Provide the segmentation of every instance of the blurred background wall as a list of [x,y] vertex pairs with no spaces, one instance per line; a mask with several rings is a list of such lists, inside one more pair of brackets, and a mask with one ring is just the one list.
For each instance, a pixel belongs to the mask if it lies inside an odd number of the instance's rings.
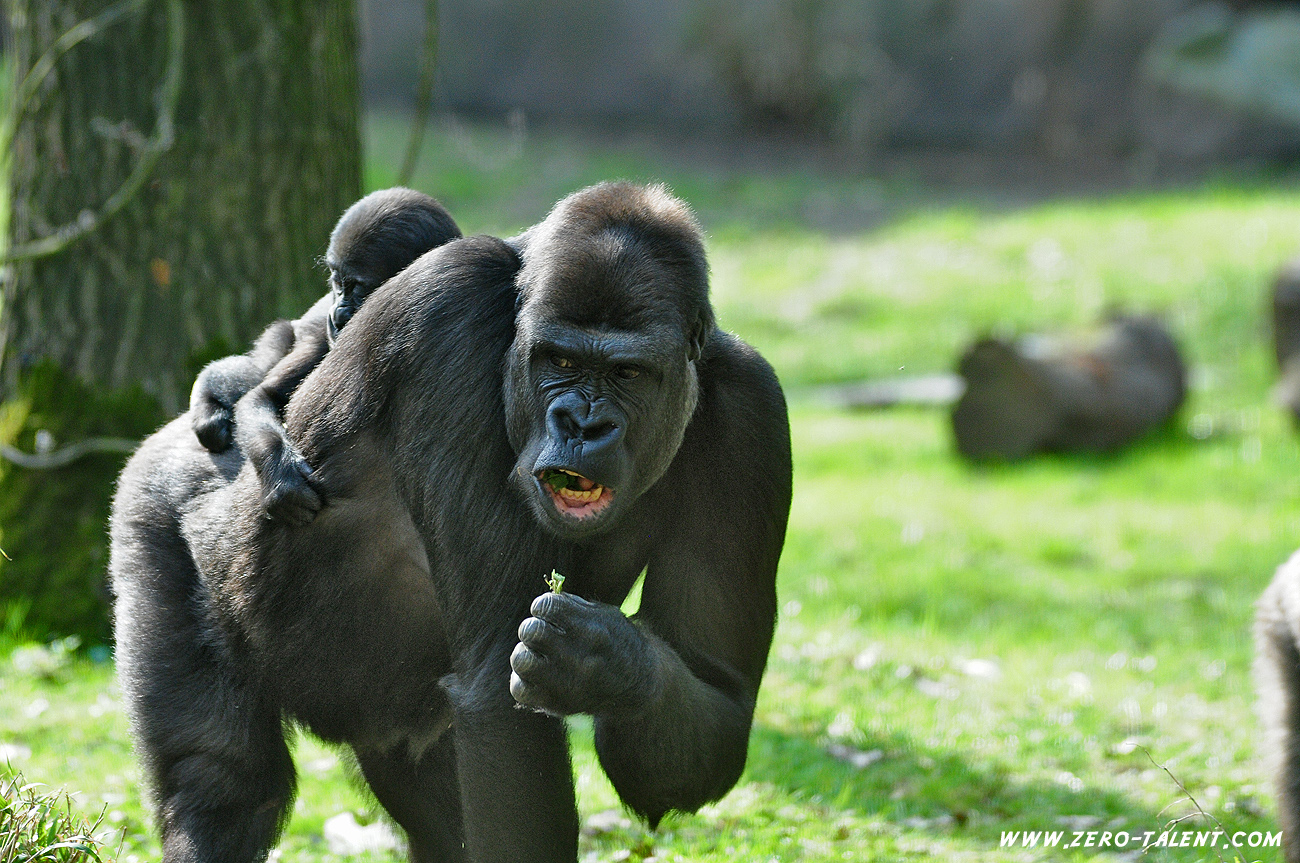
[[[1188,158],[1300,152],[1300,2],[1195,3],[1190,0],[619,0],[441,0],[438,105],[458,113],[501,116],[520,110],[531,120],[573,120],[722,133],[753,130],[804,135],[858,149],[913,147],[1016,148],[1053,155],[1120,154],[1143,150]],[[365,97],[371,105],[408,106],[415,88],[423,29],[423,0],[362,0]]]

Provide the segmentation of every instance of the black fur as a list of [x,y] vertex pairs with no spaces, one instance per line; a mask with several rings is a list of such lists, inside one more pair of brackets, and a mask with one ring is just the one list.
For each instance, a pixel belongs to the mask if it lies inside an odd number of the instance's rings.
[[[574,861],[578,827],[562,714],[592,713],[600,760],[623,800],[655,825],[668,810],[691,810],[726,793],[743,769],[753,708],[776,618],[775,575],[790,503],[790,449],[784,400],[772,370],[751,348],[713,327],[698,229],[683,205],[659,189],[608,183],[571,196],[515,247],[487,237],[458,240],[426,255],[375,294],[288,403],[288,433],[333,495],[315,520],[299,528],[259,517],[257,479],[233,451],[216,456],[199,448],[182,418],[156,434],[126,466],[114,505],[112,571],[118,598],[119,668],[138,743],[159,797],[167,860],[254,860],[270,847],[292,794],[292,766],[261,735],[287,715],[326,739],[351,744],[378,798],[409,835],[413,860]],[[578,519],[544,478],[559,467],[613,490],[590,519]],[[641,610],[629,620],[617,608],[644,570]],[[556,569],[568,577],[562,594],[544,593],[543,577]]]
[[312,471],[286,438],[281,421],[282,411],[291,394],[331,347],[339,332],[371,292],[427,251],[462,235],[457,225],[440,203],[425,194],[400,187],[370,193],[352,205],[340,219],[332,233],[324,260],[330,271],[330,292],[295,322],[278,321],[266,331],[249,354],[225,358],[208,365],[197,377],[191,396],[191,421],[196,434],[207,449],[220,453],[235,439],[263,482],[262,509],[271,517],[299,525],[311,520],[323,504],[321,489],[312,480]]

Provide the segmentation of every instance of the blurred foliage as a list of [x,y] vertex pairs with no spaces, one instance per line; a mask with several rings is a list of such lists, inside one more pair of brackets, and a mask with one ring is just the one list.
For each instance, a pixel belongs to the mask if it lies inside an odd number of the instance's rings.
[[707,0],[696,8],[690,51],[707,59],[751,126],[807,133],[862,151],[914,146],[1014,147],[1058,155],[1083,152],[1129,152],[1139,141],[1131,82],[1143,48],[1167,18],[1186,4],[1185,0],[930,0],[845,2],[836,0]]
[[1210,100],[1237,111],[1259,115],[1300,130],[1300,11],[1289,9],[1269,9],[1235,17],[1226,6],[1208,2],[1175,19],[1163,28],[1144,58],[1143,73],[1152,82]]

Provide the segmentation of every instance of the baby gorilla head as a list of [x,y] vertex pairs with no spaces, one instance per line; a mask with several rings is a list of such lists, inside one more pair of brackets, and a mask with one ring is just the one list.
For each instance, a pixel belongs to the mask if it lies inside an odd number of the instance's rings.
[[460,230],[446,209],[432,197],[407,188],[396,187],[369,194],[352,205],[342,216],[333,231],[324,260],[330,271],[329,282],[334,304],[326,321],[330,343],[369,294],[424,253],[462,235]]

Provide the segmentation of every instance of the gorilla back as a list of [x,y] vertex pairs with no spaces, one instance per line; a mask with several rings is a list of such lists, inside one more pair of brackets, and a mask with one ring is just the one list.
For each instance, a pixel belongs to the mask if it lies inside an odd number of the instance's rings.
[[[155,786],[167,860],[258,860],[272,847],[293,794],[293,772],[280,725],[286,716],[353,748],[371,789],[408,835],[413,860],[573,861],[578,827],[562,714],[592,713],[601,762],[624,801],[654,824],[670,809],[692,810],[728,791],[743,769],[750,722],[775,620],[775,575],[790,501],[790,452],[784,401],[772,371],[750,348],[713,328],[698,230],[683,207],[660,190],[609,184],[572,195],[515,248],[491,237],[462,239],[430,253],[372,296],[290,402],[285,426],[332,495],[316,520],[300,528],[259,518],[257,477],[237,460],[224,462],[166,428],[145,444],[125,470],[114,507],[112,571],[118,602],[120,672],[140,750]],[[617,607],[644,570],[641,611],[630,620]],[[538,593],[552,568],[568,576],[565,594]]]

